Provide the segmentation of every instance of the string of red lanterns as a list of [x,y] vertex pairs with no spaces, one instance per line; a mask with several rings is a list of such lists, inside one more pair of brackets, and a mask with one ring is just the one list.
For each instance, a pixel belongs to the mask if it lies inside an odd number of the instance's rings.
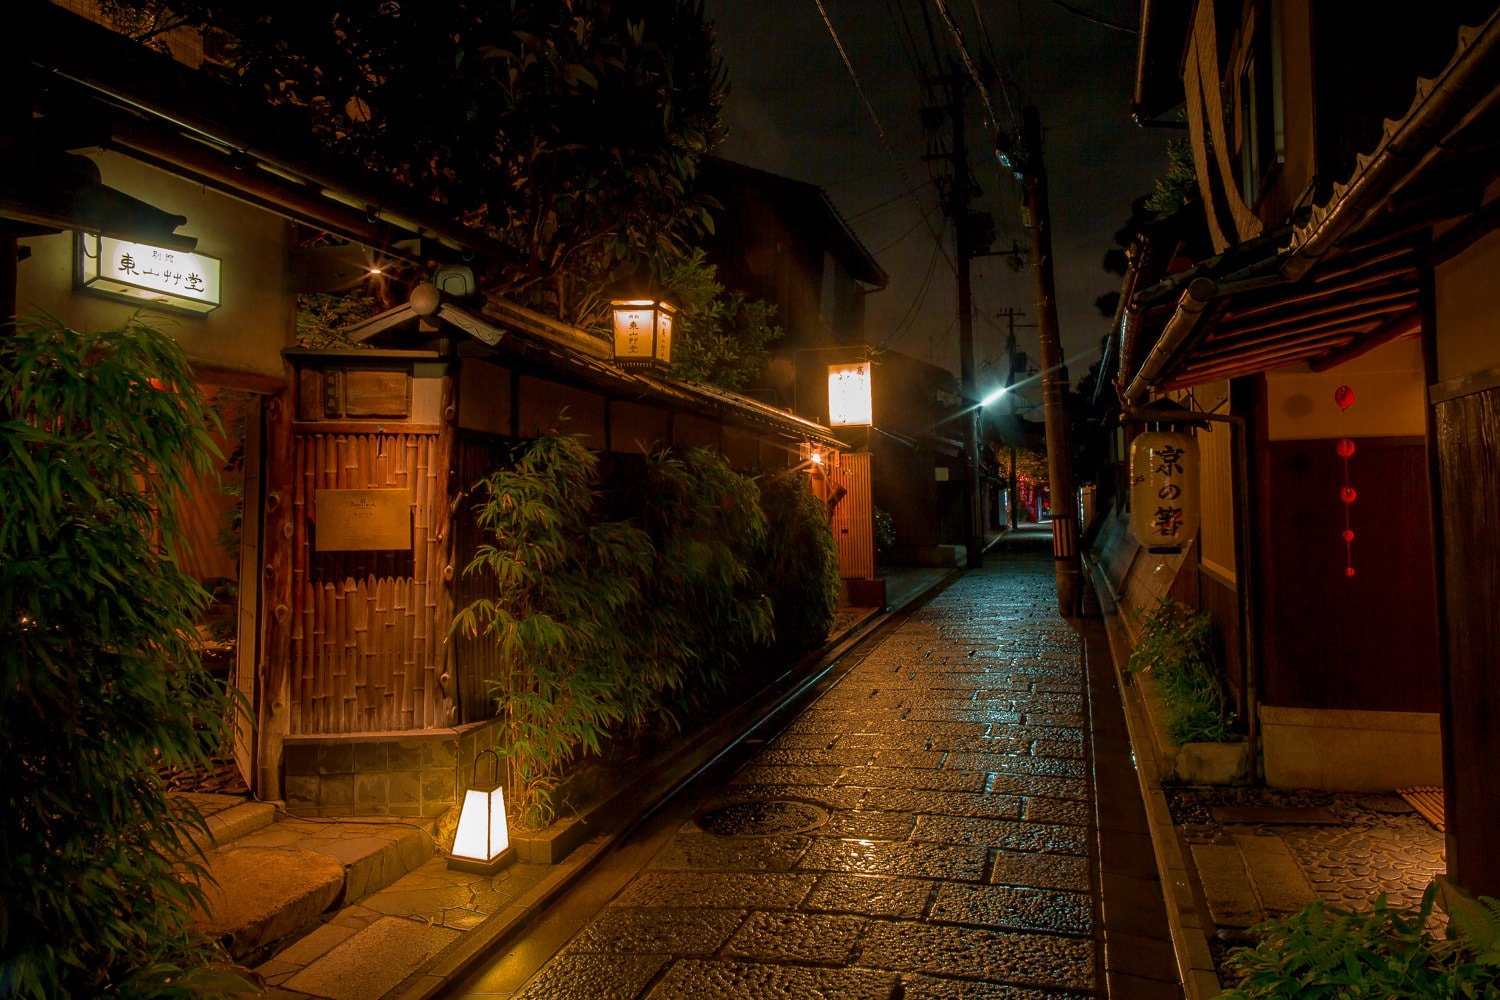
[[[1343,504],[1345,525],[1341,536],[1346,546],[1346,565],[1344,575],[1348,578],[1355,576],[1356,572],[1352,564],[1352,542],[1355,536],[1351,526],[1351,507],[1358,495],[1349,480],[1349,460],[1355,451],[1355,444],[1351,438],[1342,436],[1337,443],[1336,450],[1342,461],[1343,469],[1343,485],[1340,491],[1340,498]],[[1340,385],[1334,394],[1334,398],[1341,411],[1346,412],[1355,403],[1355,392],[1347,385]]]

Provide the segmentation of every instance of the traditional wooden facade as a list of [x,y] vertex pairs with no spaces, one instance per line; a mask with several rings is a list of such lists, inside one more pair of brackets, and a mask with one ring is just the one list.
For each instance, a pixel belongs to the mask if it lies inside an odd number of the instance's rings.
[[[270,108],[248,102],[195,67],[202,48],[173,44],[174,59],[44,0],[24,0],[23,34],[8,37],[4,70],[17,85],[0,132],[9,156],[0,178],[0,245],[13,269],[0,275],[3,315],[45,310],[78,327],[114,324],[137,309],[181,342],[206,389],[222,395],[228,433],[223,446],[243,496],[243,517],[230,550],[200,561],[200,577],[223,588],[232,635],[225,668],[252,708],[238,732],[237,758],[252,791],[302,814],[434,817],[453,804],[477,749],[490,743],[487,649],[448,640],[453,609],[474,596],[461,571],[478,541],[463,497],[518,441],[553,427],[562,408],[595,450],[625,452],[658,445],[714,447],[745,470],[794,467],[811,444],[834,456],[842,445],[825,427],[738,395],[615,369],[606,339],[466,290],[462,308],[430,287],[423,304],[398,306],[354,333],[386,345],[372,350],[312,351],[294,348],[297,292],[360,281],[368,255],[409,267],[452,267],[505,252],[493,242],[377,180],[328,161]],[[80,234],[133,240],[171,252],[198,250],[223,264],[222,305],[209,311],[167,312],[155,298],[122,303],[80,289]],[[215,537],[228,500],[208,483],[189,503],[188,525],[200,544]]]
[[1491,777],[1500,746],[1492,721],[1500,708],[1493,670],[1495,545],[1483,512],[1496,510],[1494,385],[1500,357],[1490,279],[1500,258],[1495,230],[1500,133],[1500,14],[1493,3],[1462,3],[1385,18],[1367,18],[1348,5],[1266,1],[1159,5],[1143,25],[1135,112],[1148,119],[1185,104],[1198,184],[1197,206],[1156,227],[1135,254],[1118,328],[1120,396],[1130,408],[1167,396],[1231,418],[1233,455],[1208,489],[1226,498],[1172,587],[1207,608],[1240,642],[1239,694],[1270,783],[1358,789],[1443,782],[1447,794],[1450,875],[1473,892],[1500,891],[1500,865],[1486,845],[1500,813]]

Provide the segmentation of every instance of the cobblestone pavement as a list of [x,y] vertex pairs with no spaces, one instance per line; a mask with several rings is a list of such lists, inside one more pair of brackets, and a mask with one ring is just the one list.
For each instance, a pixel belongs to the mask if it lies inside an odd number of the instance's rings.
[[[1169,797],[1173,816],[1189,843],[1222,843],[1235,836],[1277,837],[1285,844],[1315,894],[1333,905],[1352,910],[1368,910],[1382,892],[1392,908],[1416,907],[1432,879],[1445,873],[1444,836],[1395,794],[1355,794],[1245,788],[1175,789]],[[1276,822],[1257,821],[1257,811],[1276,814]]]
[[[529,1000],[808,997],[928,1000],[1091,996],[1103,993],[1086,690],[1079,637],[1056,613],[1050,554],[994,557],[923,606],[732,777],[549,963],[515,995]],[[471,980],[469,996],[498,996],[481,975]]]

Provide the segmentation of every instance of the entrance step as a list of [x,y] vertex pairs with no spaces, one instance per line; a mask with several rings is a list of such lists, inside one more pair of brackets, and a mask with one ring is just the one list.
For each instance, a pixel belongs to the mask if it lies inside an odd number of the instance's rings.
[[252,962],[317,927],[326,911],[353,904],[387,886],[433,857],[435,847],[428,831],[405,822],[373,820],[307,820],[285,817],[251,832],[207,853],[206,912],[200,913],[194,924],[209,936],[222,941],[236,960]]
[[204,850],[224,847],[233,841],[274,823],[278,817],[275,804],[256,801],[241,795],[230,795],[189,793],[178,796],[191,802],[205,819],[208,835],[195,834],[192,839]]

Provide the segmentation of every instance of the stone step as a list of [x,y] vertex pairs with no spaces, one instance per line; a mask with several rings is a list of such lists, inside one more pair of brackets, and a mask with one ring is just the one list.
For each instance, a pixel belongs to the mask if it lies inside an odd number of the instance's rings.
[[318,927],[324,912],[354,903],[387,886],[434,856],[433,840],[426,830],[407,823],[378,820],[309,820],[285,817],[279,821],[248,833],[208,853],[206,866],[212,882],[205,884],[206,910],[198,914],[195,925],[209,936],[223,942],[235,959],[250,962]]

